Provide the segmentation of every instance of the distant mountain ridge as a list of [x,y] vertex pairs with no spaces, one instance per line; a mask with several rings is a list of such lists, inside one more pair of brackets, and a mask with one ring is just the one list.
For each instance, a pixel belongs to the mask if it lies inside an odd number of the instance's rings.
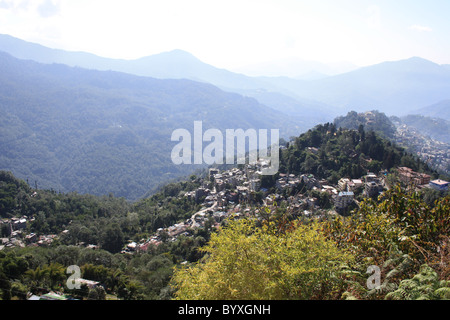
[[266,86],[263,81],[240,74],[234,73],[224,69],[220,69],[204,63],[188,52],[179,49],[161,53],[133,60],[115,59],[99,57],[93,54],[82,52],[73,52],[56,49],[51,49],[38,44],[28,42],[6,35],[0,35],[0,51],[6,52],[19,59],[30,60],[47,64],[58,63],[74,67],[78,67],[103,71],[117,71],[142,76],[164,79],[188,79],[196,81],[210,83],[220,87],[236,88],[243,89],[257,89]]
[[[50,49],[37,44],[32,44],[7,35],[0,35],[0,51],[5,51],[18,58],[32,60],[43,63],[61,63],[66,65],[99,70],[110,70],[163,79],[187,79],[212,84],[224,90],[264,100],[268,106],[285,113],[296,110],[292,115],[303,115],[304,130],[312,127],[317,123],[317,119],[328,121],[351,110],[359,112],[367,110],[379,110],[390,115],[404,116],[411,113],[411,111],[431,105],[439,101],[450,99],[450,69],[448,65],[442,65],[417,57],[413,57],[405,60],[385,62],[334,76],[314,78],[314,80],[283,77],[252,77],[222,69],[204,63],[191,54],[181,50],[175,50],[133,60],[124,60],[103,58],[87,53]],[[308,116],[315,114],[316,118],[308,119]],[[319,104],[323,108],[316,108]]]
[[445,120],[450,121],[450,99],[446,100],[444,100],[429,106],[415,110],[412,111],[411,114],[417,114],[434,118],[440,118]]
[[327,64],[315,61],[309,61],[293,57],[282,59],[269,61],[246,66],[237,69],[238,72],[258,77],[261,76],[267,76],[274,77],[283,76],[295,79],[314,80],[348,72],[358,69],[359,67],[347,62],[327,63]]
[[360,111],[376,109],[391,115],[404,115],[415,109],[446,99],[450,99],[450,70],[425,59],[415,57],[406,60],[391,62],[386,62],[347,73],[307,83],[303,83],[291,86],[291,90],[296,90],[298,95],[338,107]]
[[402,123],[414,128],[420,132],[424,135],[428,136],[435,140],[450,144],[450,121],[445,120],[440,118],[433,118],[421,115],[409,115],[401,118]]
[[212,85],[186,80],[164,80],[138,76],[112,71],[101,71],[70,67],[59,64],[41,64],[33,61],[19,60],[5,53],[0,53],[0,146],[0,170],[11,171],[20,178],[38,183],[39,187],[99,195],[111,193],[134,201],[159,185],[187,174],[198,168],[193,166],[175,166],[171,160],[171,151],[175,144],[171,142],[172,131],[181,128],[193,131],[194,121],[201,120],[205,130],[209,128],[224,129],[281,129],[280,134],[284,137],[300,133],[296,123],[290,117],[258,103],[255,99],[224,91]]
[[[304,131],[315,126],[318,120],[330,120],[338,114],[328,114],[334,108],[328,107],[323,111],[317,109],[314,102],[310,104],[308,99],[302,99],[292,92],[281,86],[268,82],[265,78],[251,77],[215,67],[204,63],[191,54],[182,50],[175,50],[133,60],[103,58],[89,53],[67,51],[47,48],[41,45],[27,42],[10,36],[0,34],[0,50],[8,53],[17,58],[48,64],[57,63],[75,67],[105,71],[115,71],[161,79],[185,79],[212,84],[226,91],[233,92],[258,99],[260,90],[265,90],[265,96],[274,94],[285,101],[283,105],[287,105],[288,109],[296,109],[301,116],[298,120],[302,123],[302,130]],[[277,102],[268,106],[282,112],[286,112]],[[312,119],[305,118],[305,114],[315,115]],[[322,102],[322,106],[327,107]],[[274,101],[270,99],[266,101]]]

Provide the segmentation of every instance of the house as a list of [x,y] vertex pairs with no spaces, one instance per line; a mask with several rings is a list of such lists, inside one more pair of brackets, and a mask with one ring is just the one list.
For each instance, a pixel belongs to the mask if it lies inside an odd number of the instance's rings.
[[366,184],[372,182],[378,182],[378,177],[373,173],[368,173],[365,177],[365,182]]
[[128,244],[127,247],[128,251],[135,251],[137,246],[137,243],[136,242],[132,242]]
[[322,192],[325,192],[333,196],[338,194],[337,190],[333,187],[331,186],[323,185],[322,188]]
[[[364,184],[362,180],[360,179],[352,179],[351,182],[352,184],[352,188],[356,189],[360,187],[364,186]],[[350,190],[348,191],[352,191],[354,190]]]
[[45,300],[49,301],[62,300],[76,300],[71,297],[72,296],[65,295],[58,293],[53,292],[49,292],[49,293],[43,295],[38,298],[40,299],[37,299],[37,296],[33,296],[32,295],[31,300]]
[[16,221],[14,226],[15,230],[21,230],[26,228],[27,226],[27,219],[23,218],[22,218],[17,221]]
[[369,197],[373,197],[379,194],[382,190],[382,186],[377,183],[378,182],[372,181],[365,184],[365,194]]
[[100,285],[100,283],[99,282],[80,278],[76,280],[81,284],[79,285],[86,285],[89,289],[93,289]]
[[210,180],[212,176],[213,177],[221,172],[220,171],[220,170],[213,168],[212,167],[209,171],[209,176]]
[[26,242],[29,243],[35,243],[37,240],[37,235],[35,233],[31,233],[25,237]]
[[336,209],[344,209],[346,208],[353,202],[354,198],[354,193],[352,192],[341,192],[336,196],[335,201],[335,205]]
[[413,170],[407,167],[399,167],[397,171],[398,171],[400,181],[401,181],[406,184],[422,185],[429,184],[432,177],[426,174],[414,172]]
[[440,179],[432,181],[429,184],[430,187],[436,190],[441,191],[447,191],[449,186],[450,182],[445,181]]
[[338,185],[340,189],[340,190],[345,191],[347,190],[347,186],[350,181],[350,179],[346,178],[341,178],[338,183]]
[[286,180],[287,179],[281,178],[276,181],[276,188],[280,191],[284,190],[284,187],[285,189],[287,183]]
[[306,202],[309,208],[313,208],[318,205],[318,199],[314,197],[310,198],[308,198],[307,197]]
[[202,188],[198,188],[195,192],[195,201],[198,203],[200,203],[203,197],[207,196],[210,192],[210,190],[208,189]]
[[260,191],[261,185],[261,179],[252,179],[251,181],[250,179],[250,184],[251,190],[255,191],[256,192]]

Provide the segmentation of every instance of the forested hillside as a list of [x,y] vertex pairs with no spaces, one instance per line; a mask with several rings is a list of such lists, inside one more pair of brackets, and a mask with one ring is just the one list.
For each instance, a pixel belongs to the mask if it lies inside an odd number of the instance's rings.
[[[141,255],[129,255],[119,253],[131,241],[138,241],[156,233],[157,229],[167,227],[183,219],[200,208],[195,202],[186,198],[177,199],[181,190],[190,191],[199,185],[195,176],[187,181],[168,185],[152,197],[133,204],[122,198],[107,196],[82,195],[75,193],[59,193],[49,190],[37,190],[29,186],[25,181],[18,179],[8,172],[0,171],[0,220],[27,216],[28,224],[25,230],[27,234],[34,234],[41,238],[50,239],[57,236],[51,245],[35,246],[21,238],[26,247],[4,248],[0,251],[0,299],[8,300],[12,297],[25,299],[30,289],[33,293],[64,287],[67,279],[66,268],[71,265],[80,266],[83,277],[103,283],[107,289],[99,292],[87,289],[66,292],[74,294],[78,299],[105,299],[105,294],[122,299],[166,299],[171,297],[171,290],[168,285],[173,271],[173,266],[184,261],[197,261],[203,255],[196,250],[207,242],[210,230],[198,229],[190,237],[173,242],[167,241]],[[12,237],[9,233],[9,225],[1,222],[0,238]]]
[[295,124],[287,116],[260,104],[254,99],[223,91],[211,85],[185,80],[160,80],[112,72],[102,72],[69,67],[62,65],[47,65],[15,59],[3,52],[0,56],[0,128],[0,169],[11,171],[17,176],[41,187],[65,192],[74,191],[99,195],[111,193],[119,197],[135,200],[162,184],[196,170],[195,166],[174,166],[171,160],[171,151],[175,144],[171,142],[172,131],[181,128],[193,132],[194,121],[202,120],[204,129],[213,128],[219,129],[280,128],[282,137],[298,133]]
[[379,135],[385,138],[390,139],[394,138],[396,130],[395,126],[389,118],[383,113],[382,113],[375,110],[361,113],[354,111],[349,112],[346,116],[342,116],[338,117],[334,120],[334,124],[337,128],[341,128],[353,130],[358,130],[361,125],[363,126],[365,131],[374,131]]
[[310,130],[291,142],[289,147],[281,152],[280,165],[280,172],[291,173],[311,173],[322,179],[327,179],[334,184],[342,177],[358,178],[369,172],[379,172],[383,170],[389,170],[397,166],[405,166],[417,171],[433,174],[438,174],[422,162],[404,151],[404,149],[396,146],[388,140],[382,138],[373,131],[365,131],[363,124],[356,130],[338,129],[334,124],[327,123]]
[[417,130],[422,134],[436,140],[447,143],[450,143],[450,121],[437,117],[432,118],[430,117],[418,115],[409,115],[401,118],[402,123]]

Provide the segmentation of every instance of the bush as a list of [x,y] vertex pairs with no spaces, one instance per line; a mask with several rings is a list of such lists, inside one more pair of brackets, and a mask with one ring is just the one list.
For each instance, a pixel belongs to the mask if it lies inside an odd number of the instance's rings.
[[350,255],[339,249],[320,232],[317,224],[305,225],[298,223],[293,224],[293,228],[282,234],[275,234],[271,226],[256,227],[255,221],[246,219],[232,222],[217,234],[213,234],[207,246],[203,249],[208,255],[204,260],[187,268],[178,268],[175,272],[173,279],[173,286],[177,289],[176,298],[180,299],[211,300],[250,300],[311,299],[333,299],[341,289],[340,267],[354,259]]

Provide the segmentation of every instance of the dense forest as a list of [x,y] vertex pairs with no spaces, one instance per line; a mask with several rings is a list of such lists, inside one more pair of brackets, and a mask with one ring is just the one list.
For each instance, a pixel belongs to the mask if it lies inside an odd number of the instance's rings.
[[288,145],[286,149],[281,152],[280,163],[280,172],[297,174],[308,172],[322,179],[326,179],[335,185],[341,177],[357,179],[369,172],[379,173],[382,169],[388,171],[397,166],[406,166],[418,172],[428,173],[437,177],[437,173],[417,158],[405,151],[388,140],[381,138],[379,134],[374,131],[366,131],[363,125],[359,125],[357,130],[338,129],[335,124],[328,123],[316,127],[303,134]]
[[[192,232],[191,237],[182,238],[174,242],[166,242],[140,255],[128,255],[119,253],[129,241],[148,237],[156,232],[158,228],[167,227],[185,218],[199,209],[196,203],[186,198],[177,198],[180,191],[198,187],[198,180],[194,175],[187,181],[166,185],[156,195],[136,203],[131,203],[123,198],[108,196],[81,195],[76,193],[61,194],[51,190],[37,190],[29,186],[26,182],[16,178],[10,172],[0,172],[0,210],[1,218],[21,217],[25,216],[34,218],[27,227],[27,233],[61,235],[48,247],[30,247],[0,250],[0,290],[3,294],[3,299],[11,299],[11,294],[21,299],[30,291],[57,289],[67,281],[66,268],[71,265],[79,265],[84,277],[104,283],[107,290],[106,294],[122,299],[157,299],[170,297],[168,284],[175,265],[185,261],[197,261],[202,255],[196,250],[207,242],[211,230],[198,229]],[[96,297],[98,293],[85,290],[71,292],[76,298],[88,298],[90,294]],[[7,225],[1,224],[0,237],[4,237],[8,234]],[[96,245],[99,249],[88,248],[88,245]]]
[[213,85],[187,80],[165,80],[142,77],[116,72],[90,70],[55,64],[47,65],[16,59],[4,53],[0,53],[0,150],[0,170],[12,171],[18,177],[29,180],[33,184],[37,183],[39,188],[67,192],[75,191],[81,193],[100,195],[112,194],[131,200],[141,199],[150,191],[172,180],[189,174],[197,170],[198,166],[175,166],[171,160],[171,152],[176,143],[170,141],[173,131],[180,128],[193,132],[194,121],[203,120],[204,131],[211,128],[220,129],[281,128],[281,135],[299,134],[300,130],[288,116],[258,103],[255,99],[223,91]]

